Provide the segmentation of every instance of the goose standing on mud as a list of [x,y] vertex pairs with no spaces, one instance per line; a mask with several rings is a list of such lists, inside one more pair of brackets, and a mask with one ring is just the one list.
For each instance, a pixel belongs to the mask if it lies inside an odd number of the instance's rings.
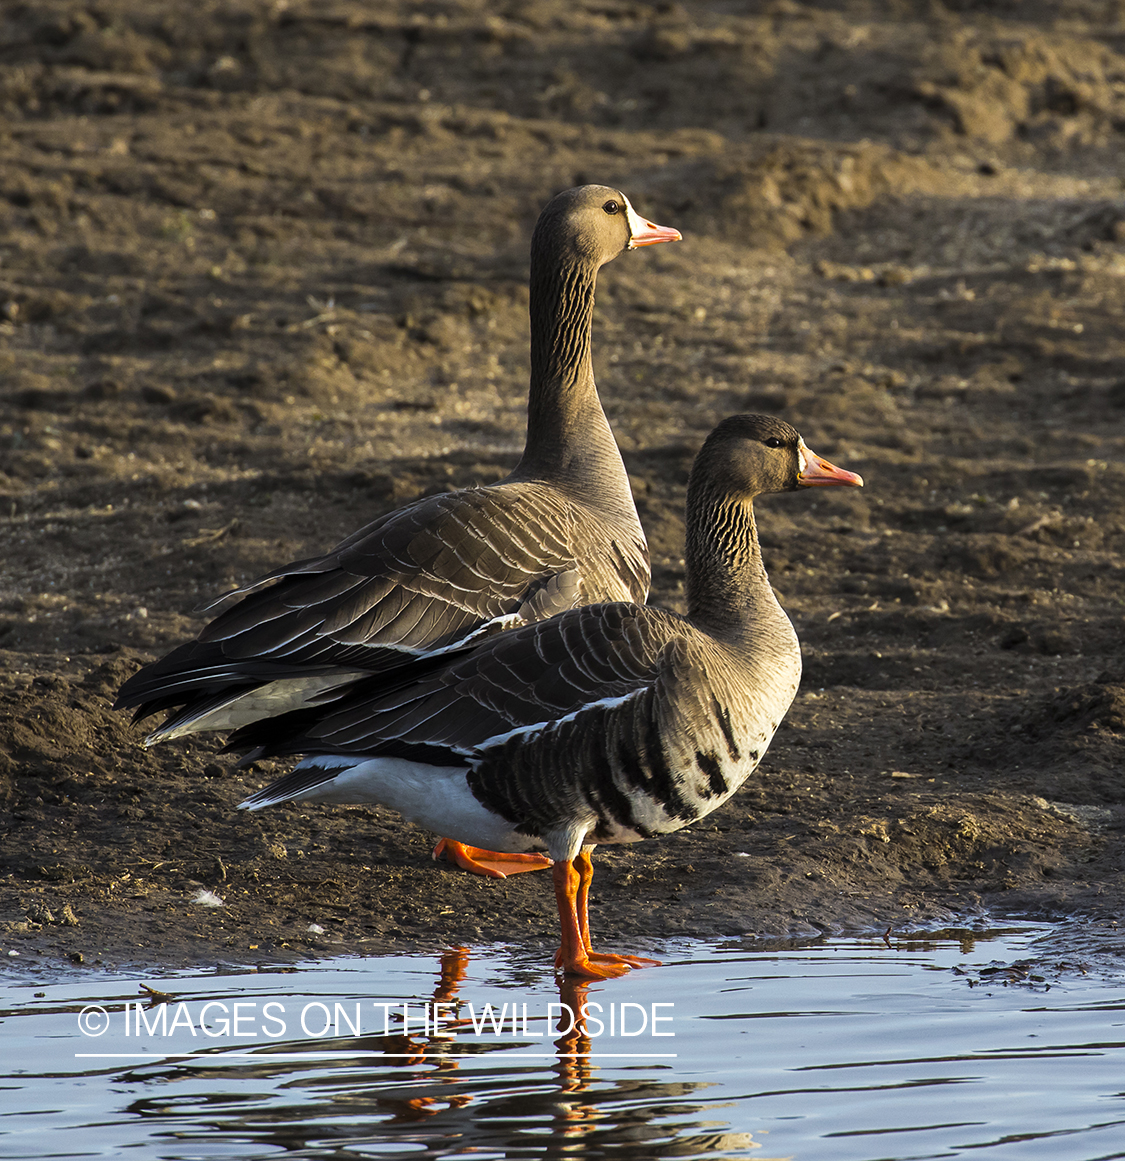
[[556,966],[585,977],[607,978],[654,961],[591,951],[587,910],[593,845],[627,843],[678,830],[722,805],[757,767],[797,690],[802,668],[799,642],[767,579],[756,531],[752,500],[759,494],[833,485],[862,486],[862,478],[812,454],[792,425],[770,417],[742,414],[723,421],[705,441],[687,485],[686,617],[630,601],[589,605],[355,683],[344,697],[327,707],[310,707],[235,731],[229,746],[270,756],[307,755],[291,772],[240,804],[252,810],[287,800],[385,804],[416,823],[473,844],[511,853],[545,851],[551,857],[562,935]]
[[[538,219],[531,245],[530,292],[531,368],[526,448],[513,473],[495,485],[426,497],[374,521],[322,556],[284,566],[220,599],[243,598],[209,623],[196,638],[142,669],[120,688],[115,708],[136,708],[135,721],[168,710],[166,721],[145,740],[148,745],[200,731],[233,729],[340,696],[351,681],[419,657],[594,601],[645,601],[650,583],[649,555],[622,460],[599,399],[592,371],[590,338],[597,271],[622,251],[679,239],[679,231],[641,219],[621,191],[590,184],[563,192],[549,202]],[[541,856],[497,855],[444,840],[434,849],[474,872],[495,876],[549,865]]]

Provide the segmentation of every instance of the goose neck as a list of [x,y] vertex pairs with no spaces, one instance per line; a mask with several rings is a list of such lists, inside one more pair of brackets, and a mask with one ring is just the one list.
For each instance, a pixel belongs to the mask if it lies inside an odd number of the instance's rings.
[[596,269],[592,264],[575,261],[567,263],[533,263],[530,291],[531,366],[526,447],[515,476],[550,480],[600,507],[636,521],[635,510],[624,465],[597,392],[592,366],[591,337]]
[[566,263],[536,263],[532,269],[529,306],[531,333],[531,384],[540,395],[571,391],[592,385],[591,332],[594,304],[595,270],[586,263],[570,262]]
[[717,495],[698,488],[689,493],[686,546],[686,593],[689,619],[712,635],[733,644],[745,643],[760,636],[763,622],[785,617],[770,585],[761,554],[752,502],[748,499]]

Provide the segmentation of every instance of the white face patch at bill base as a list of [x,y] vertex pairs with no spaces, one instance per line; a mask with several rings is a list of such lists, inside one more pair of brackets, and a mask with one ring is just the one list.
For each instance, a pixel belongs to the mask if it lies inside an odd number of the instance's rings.
[[628,246],[629,250],[635,248],[633,240],[634,237],[643,233],[647,229],[648,224],[645,220],[641,219],[632,206],[627,197],[625,197],[626,212],[630,235],[630,240]]
[[[662,229],[651,222],[640,217],[636,212],[626,196],[622,195],[625,205],[630,237],[627,248],[632,251],[637,245],[636,238],[647,239],[640,244],[648,244],[656,240],[652,235],[652,231]],[[673,231],[664,231],[668,233],[675,233],[678,239],[678,233]]]
[[802,439],[798,439],[798,450],[801,460],[798,475],[804,475],[817,467],[817,458],[810,450]]

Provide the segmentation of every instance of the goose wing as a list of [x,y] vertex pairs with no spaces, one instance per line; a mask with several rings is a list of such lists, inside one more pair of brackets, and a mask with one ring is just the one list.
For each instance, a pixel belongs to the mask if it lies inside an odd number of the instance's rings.
[[668,642],[691,628],[674,614],[626,602],[587,606],[499,635],[455,656],[425,658],[387,673],[356,682],[346,696],[326,707],[310,708],[241,729],[230,738],[229,749],[255,748],[262,755],[306,753],[366,755],[389,753],[408,755],[415,747],[432,759],[441,751],[448,761],[459,761],[506,736],[534,731],[594,706],[615,704],[649,687],[657,677]]
[[317,717],[307,710],[240,730],[231,739],[230,748],[258,747],[255,755],[309,754],[297,769],[247,800],[253,806],[281,800],[331,779],[336,770],[380,756],[406,759],[422,778],[434,766],[462,766],[475,799],[528,835],[544,836],[555,858],[586,841],[627,842],[678,829],[724,802],[757,763],[775,727],[759,729],[753,721],[731,720],[732,690],[739,690],[743,678],[724,651],[675,614],[627,603],[585,607],[499,636],[436,669],[433,657],[369,682]]
[[[414,656],[597,600],[644,600],[650,576],[643,534],[616,536],[556,489],[531,482],[431,496],[388,515],[348,538],[327,555],[281,568],[233,594],[243,598],[218,616],[193,640],[143,669],[121,687],[117,706],[137,708],[137,718],[181,706],[154,738],[205,728],[230,728],[301,705],[307,697],[368,672],[393,667]],[[247,698],[248,693],[266,682],[279,685],[270,695]]]

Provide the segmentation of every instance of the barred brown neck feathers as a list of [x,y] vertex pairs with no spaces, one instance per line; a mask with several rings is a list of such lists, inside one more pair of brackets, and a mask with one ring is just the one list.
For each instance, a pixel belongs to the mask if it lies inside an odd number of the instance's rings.
[[788,635],[788,625],[769,584],[760,551],[752,500],[762,493],[796,489],[802,465],[800,436],[789,424],[775,418],[755,415],[738,415],[725,420],[709,436],[695,462],[689,482],[687,506],[686,581],[689,618],[721,640],[740,641],[750,630],[757,639],[775,623]]
[[726,497],[698,487],[689,497],[687,511],[686,562],[686,588],[688,616],[693,623],[708,630],[721,639],[738,630],[743,622],[760,616],[762,602],[775,603],[762,560],[751,501]]
[[544,237],[540,228],[533,239],[529,298],[531,378],[534,389],[549,384],[570,385],[590,379],[592,367],[590,333],[595,297],[595,279],[599,264],[562,253],[559,246],[552,254],[550,237]]
[[531,363],[527,437],[524,455],[511,478],[521,480],[550,480],[561,489],[639,530],[633,500],[621,457],[598,396],[592,368],[591,333],[596,278],[600,267],[634,244],[671,239],[677,233],[640,220],[623,194],[605,186],[585,186],[559,194],[542,212],[532,239],[530,287]]
[[532,472],[567,478],[590,473],[588,468],[577,471],[576,459],[588,460],[592,449],[596,451],[595,460],[621,461],[598,395],[592,370],[591,333],[596,268],[591,265],[559,267],[558,261],[540,265],[533,259],[530,306],[531,336],[531,372],[526,450],[520,466]]

